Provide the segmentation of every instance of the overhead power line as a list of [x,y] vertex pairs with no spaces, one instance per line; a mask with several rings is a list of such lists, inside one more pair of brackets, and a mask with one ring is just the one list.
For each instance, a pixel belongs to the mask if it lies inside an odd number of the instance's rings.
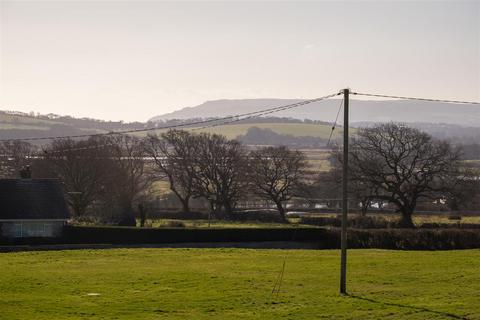
[[[212,127],[256,117],[298,107],[315,102],[321,101],[338,95],[340,93],[336,93],[313,99],[300,101],[301,102],[270,108],[264,109],[257,111],[212,119],[202,120],[186,123],[165,126],[139,129],[135,129],[119,131],[114,131],[106,133],[88,134],[75,135],[59,136],[37,137],[6,139],[0,139],[0,142],[9,141],[36,141],[75,138],[83,138],[112,135],[154,131],[159,130],[181,128],[211,123],[212,125],[203,127],[202,129]],[[224,120],[228,121],[220,124],[216,123]],[[201,128],[193,128],[197,130]],[[228,120],[232,120],[229,123]]]
[[327,148],[330,145],[331,139],[333,135],[334,130],[335,130],[339,115],[341,111],[343,105],[344,99],[345,98],[342,98],[338,109],[334,123],[333,122],[331,130],[327,144]]
[[449,100],[440,99],[426,98],[414,97],[402,96],[388,95],[380,94],[364,93],[356,92],[352,92],[350,93],[354,95],[365,96],[373,97],[390,98],[397,99],[412,100],[425,101],[436,102],[440,102],[458,104],[465,104],[480,105],[480,102],[471,101]]
[[[318,102],[335,96],[339,93],[315,99],[302,101],[297,103],[276,108],[275,110],[268,109],[264,110],[260,113],[242,118],[238,118],[231,120],[219,123],[217,123],[201,127],[197,127],[190,129],[193,131],[197,130],[201,130],[218,126],[227,125],[233,123],[256,118],[266,115],[278,112],[295,108],[314,102]],[[222,118],[218,120],[223,120]]]

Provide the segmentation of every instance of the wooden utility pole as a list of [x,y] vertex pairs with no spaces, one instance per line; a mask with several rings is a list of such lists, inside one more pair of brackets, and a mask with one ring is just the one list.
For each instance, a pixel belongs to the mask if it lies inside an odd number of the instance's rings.
[[347,247],[347,229],[348,219],[347,221],[348,213],[348,189],[347,191],[348,183],[348,161],[349,123],[349,89],[343,89],[344,99],[344,120],[343,127],[344,133],[343,138],[343,167],[342,190],[343,196],[342,213],[341,236],[341,261],[340,284],[340,294],[347,294],[346,287]]

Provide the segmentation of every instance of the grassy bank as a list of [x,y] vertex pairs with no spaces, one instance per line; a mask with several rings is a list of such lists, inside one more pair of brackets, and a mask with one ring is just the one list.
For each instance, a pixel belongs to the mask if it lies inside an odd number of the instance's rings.
[[[424,252],[373,250],[351,250],[349,256],[349,296],[338,296],[338,272],[339,254],[338,250],[308,251],[217,249],[115,249],[92,251],[88,250],[2,254],[0,260],[1,279],[0,284],[0,319],[212,319],[377,319],[381,318],[402,319],[480,319],[480,307],[478,295],[480,288],[480,250]],[[286,254],[286,267],[279,295],[271,293],[282,266]]]

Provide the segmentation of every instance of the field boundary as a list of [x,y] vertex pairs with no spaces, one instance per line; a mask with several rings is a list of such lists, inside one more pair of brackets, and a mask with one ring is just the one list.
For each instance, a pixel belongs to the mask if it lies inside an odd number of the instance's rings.
[[315,250],[321,247],[320,243],[317,241],[260,241],[258,242],[218,242],[178,243],[144,244],[67,244],[45,245],[27,245],[5,246],[0,246],[0,253],[35,251],[46,251],[69,250],[110,249],[133,248],[201,248],[227,248],[250,249],[292,249]]
[[[136,246],[140,247],[156,245],[160,246],[197,247],[220,247],[224,246],[239,247],[265,248],[306,246],[313,249],[336,249],[340,247],[340,228],[218,228],[206,229],[184,228],[147,228],[125,227],[90,227],[68,226],[61,238],[36,238],[0,239],[0,247],[19,248],[52,248],[56,249],[81,247],[86,248],[94,248],[121,246]],[[348,229],[348,248],[367,248],[409,250],[440,250],[471,249],[480,248],[480,229]]]

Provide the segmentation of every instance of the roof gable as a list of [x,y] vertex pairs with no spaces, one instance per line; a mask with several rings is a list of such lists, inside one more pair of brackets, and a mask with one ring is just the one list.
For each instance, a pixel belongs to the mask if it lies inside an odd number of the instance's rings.
[[0,219],[68,219],[69,213],[65,201],[62,190],[57,180],[53,179],[0,179]]

